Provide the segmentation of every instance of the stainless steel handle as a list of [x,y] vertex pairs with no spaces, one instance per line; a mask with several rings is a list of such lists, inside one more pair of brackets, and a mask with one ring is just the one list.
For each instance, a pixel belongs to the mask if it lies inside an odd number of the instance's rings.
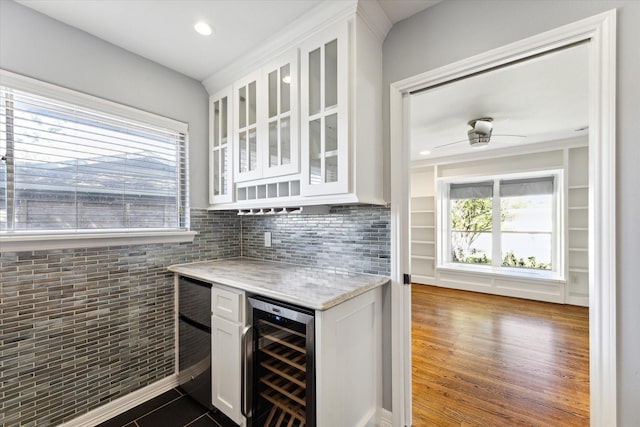
[[250,416],[246,410],[248,398],[247,395],[247,380],[248,364],[249,364],[247,348],[247,338],[252,327],[250,324],[243,329],[241,341],[241,408],[241,412],[244,417],[249,418]]

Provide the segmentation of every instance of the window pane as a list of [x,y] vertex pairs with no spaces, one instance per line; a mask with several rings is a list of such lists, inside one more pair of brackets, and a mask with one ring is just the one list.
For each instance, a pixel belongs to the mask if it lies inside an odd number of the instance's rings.
[[[186,206],[182,190],[186,183],[184,172],[185,135],[178,132],[149,125],[4,87],[0,89],[0,101],[3,107],[0,113],[0,140],[7,157],[0,168],[0,187],[3,197],[0,208],[0,230],[67,230],[145,228],[179,228],[187,225],[180,213]],[[9,215],[5,207],[9,202],[16,210]]]
[[288,64],[280,68],[281,80],[280,84],[281,90],[281,109],[280,113],[284,113],[290,111],[290,88],[291,82],[290,65]]
[[322,184],[321,169],[321,129],[320,118],[309,122],[309,159],[310,169],[309,184]]
[[280,123],[281,152],[281,165],[290,164],[291,160],[291,154],[290,131],[290,121],[289,117],[282,119]]
[[278,114],[277,107],[277,89],[278,81],[277,83],[278,76],[278,72],[277,70],[268,74],[268,114],[269,118],[276,116]]
[[326,117],[325,122],[325,152],[330,154],[337,155],[337,153],[331,153],[337,150],[338,146],[338,131],[337,127],[338,125],[337,118],[337,114],[333,114]]
[[269,123],[269,167],[278,166],[278,135],[277,120]]
[[248,167],[251,172],[257,168],[257,148],[256,133],[256,129],[254,128],[249,131],[249,158]]
[[221,101],[221,121],[220,126],[221,124],[221,144],[226,144],[227,140],[227,97],[224,97]]
[[321,101],[321,52],[319,48],[309,53],[309,74],[308,78],[309,84],[309,92],[308,96],[309,108],[309,115],[320,113]]
[[243,131],[239,133],[239,172],[247,172],[248,168],[247,160],[247,143],[246,136],[247,132]]
[[220,150],[213,150],[213,182],[211,183],[213,186],[213,194],[216,196],[220,194],[219,186],[220,182]]
[[491,264],[492,242],[491,234],[492,226],[492,198],[475,198],[473,199],[463,199],[451,200],[451,254],[453,262],[479,264]]
[[337,40],[333,40],[333,41],[325,45],[325,108],[336,105],[337,103],[337,85],[338,81],[337,64]]
[[256,81],[249,83],[248,94],[248,105],[249,109],[248,116],[248,125],[252,125],[256,123],[256,106],[257,102],[256,95]]
[[228,159],[227,152],[227,148],[225,147],[220,150],[222,159],[221,158],[220,187],[220,194],[225,195],[227,194],[227,163]]
[[214,108],[213,117],[213,146],[216,147],[219,145],[219,137],[220,115],[220,105],[219,101],[214,102],[213,110]]
[[243,129],[246,125],[246,113],[247,115],[246,108],[247,103],[246,94],[246,86],[239,88],[239,101],[238,105],[239,121],[239,127]]
[[552,263],[553,199],[551,194],[506,197],[501,198],[501,228],[502,266],[543,269],[552,269]]

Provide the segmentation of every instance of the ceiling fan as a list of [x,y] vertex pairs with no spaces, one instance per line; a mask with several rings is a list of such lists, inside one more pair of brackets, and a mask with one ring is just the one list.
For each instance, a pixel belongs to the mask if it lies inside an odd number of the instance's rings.
[[[468,141],[471,148],[477,149],[486,148],[491,140],[493,129],[493,118],[489,117],[484,117],[471,120],[467,123],[471,128],[467,131],[467,139],[455,141],[437,146],[433,149],[438,149]],[[526,138],[524,135],[517,135],[497,134],[493,137],[503,137]]]

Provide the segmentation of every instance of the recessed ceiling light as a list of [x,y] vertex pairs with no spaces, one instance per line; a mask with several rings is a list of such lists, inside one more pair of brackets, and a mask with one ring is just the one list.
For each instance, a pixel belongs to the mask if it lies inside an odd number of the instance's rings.
[[419,152],[420,155],[426,156],[432,153],[428,150],[424,150]]
[[212,34],[213,30],[211,26],[207,23],[203,21],[199,21],[194,24],[194,28],[196,32],[204,36],[208,36]]

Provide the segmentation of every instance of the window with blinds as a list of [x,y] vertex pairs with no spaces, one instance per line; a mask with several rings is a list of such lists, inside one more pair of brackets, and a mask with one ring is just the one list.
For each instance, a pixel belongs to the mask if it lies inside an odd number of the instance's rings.
[[[38,84],[28,83],[36,90],[26,90],[7,83],[12,80],[4,75],[0,83],[0,190],[0,233],[28,232],[162,230],[187,230],[189,226],[188,210],[186,153],[187,145],[186,125],[176,122],[177,126],[169,126],[173,121],[109,102],[96,99],[60,88],[60,98],[56,97],[56,88],[42,83],[46,96],[38,92]],[[92,103],[99,107],[103,102],[108,112],[85,106]],[[150,120],[131,119],[131,115],[136,116]],[[76,96],[82,103],[72,103]]]
[[529,269],[559,271],[562,253],[559,249],[563,233],[559,219],[561,205],[557,185],[559,171],[544,171],[524,177],[520,175],[483,177],[473,182],[448,182],[443,195],[442,206],[448,206],[446,228],[442,231],[443,241],[442,252],[448,256],[445,262],[464,264],[486,265],[494,268]]

